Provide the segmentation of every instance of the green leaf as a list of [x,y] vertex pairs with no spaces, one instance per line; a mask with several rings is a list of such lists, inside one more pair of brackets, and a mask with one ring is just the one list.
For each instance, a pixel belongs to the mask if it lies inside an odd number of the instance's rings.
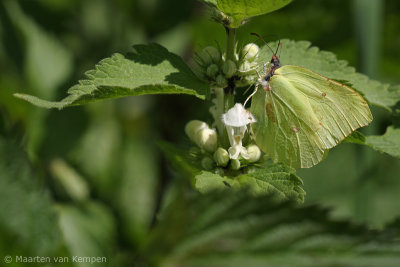
[[150,265],[161,266],[319,266],[396,266],[400,264],[399,245],[398,234],[400,230],[400,223],[394,223],[382,232],[367,230],[366,227],[353,225],[347,222],[339,222],[331,220],[325,210],[315,206],[299,207],[290,203],[276,203],[271,196],[263,196],[253,197],[244,191],[224,191],[217,194],[179,194],[169,207],[167,207],[154,229],[147,246],[145,246],[139,258],[141,263],[146,262]]
[[78,81],[80,82],[68,90],[69,96],[58,102],[46,101],[33,96],[22,94],[15,94],[15,96],[30,102],[35,105],[46,108],[63,108],[69,106],[81,105],[100,100],[117,98],[127,96],[132,96],[148,94],[187,94],[196,96],[199,98],[204,99],[208,89],[207,85],[197,78],[188,66],[183,61],[180,57],[170,52],[158,44],[151,44],[147,45],[134,45],[134,52],[129,53],[125,56],[121,54],[116,54],[99,62],[95,69],[85,73],[87,79]]
[[36,24],[36,22],[26,15],[23,12],[19,6],[17,1],[5,1],[4,5],[15,28],[21,35],[23,45],[25,49],[25,59],[24,72],[30,84],[34,89],[36,93],[43,97],[52,98],[58,86],[65,82],[72,72],[72,53],[55,37],[46,32]]
[[4,253],[16,253],[23,256],[25,252],[30,255],[44,254],[50,256],[58,247],[60,239],[57,217],[53,209],[53,202],[50,197],[48,190],[42,187],[41,182],[31,168],[31,163],[28,161],[27,156],[13,140],[7,139],[0,136],[0,225],[0,250]]
[[230,178],[220,176],[220,175],[205,171],[202,171],[201,173],[195,176],[195,188],[201,192],[201,193],[205,193],[220,190],[224,190],[233,187],[237,187],[238,185],[237,181]]
[[295,170],[283,164],[276,164],[266,165],[249,174],[230,176],[224,176],[207,171],[202,171],[195,157],[190,156],[188,152],[180,149],[169,143],[163,142],[159,144],[168,159],[177,170],[191,180],[193,187],[203,193],[224,190],[235,190],[239,188],[249,188],[253,195],[270,194],[275,194],[276,200],[281,200],[292,199],[298,202],[303,202],[305,193],[302,187],[302,180],[295,174]]
[[355,132],[344,140],[346,142],[364,145],[368,146],[377,151],[388,154],[394,157],[400,158],[400,128],[395,128],[391,126],[387,128],[385,135],[368,136],[366,137],[359,132]]
[[213,4],[216,3],[217,8],[224,13],[229,16],[232,22],[229,26],[233,28],[239,27],[242,23],[242,21],[246,20],[252,17],[261,15],[269,13],[279,9],[289,4],[293,0],[250,0],[252,1],[244,0],[219,0],[211,1],[209,0],[205,2]]
[[[79,208],[71,205],[59,205],[57,208],[59,214],[60,228],[62,232],[66,246],[72,256],[86,257],[89,255],[97,255],[107,256],[111,255],[116,233],[115,223],[113,219],[113,214],[104,206],[95,202],[90,202],[88,201]],[[86,266],[88,265],[82,264],[80,266]]]
[[387,130],[385,134],[380,136],[370,136],[366,137],[365,143],[369,146],[376,150],[381,152],[386,153],[394,157],[400,158],[400,128],[395,128],[391,126],[387,128]]
[[267,166],[252,173],[239,176],[237,179],[241,186],[249,187],[251,192],[255,195],[266,194],[276,194],[276,198],[280,200],[293,199],[300,203],[304,202],[305,192],[302,187],[303,183],[301,179],[297,176],[294,169],[282,164],[272,164],[274,165]]
[[357,131],[355,131],[350,135],[346,137],[343,141],[344,142],[359,144],[364,145],[365,143],[365,137],[361,132]]
[[[325,51],[321,51],[316,47],[311,47],[311,42],[303,41],[281,40],[282,44],[282,50],[280,58],[282,65],[297,65],[307,68],[327,77],[337,80],[344,80],[349,82],[356,89],[364,95],[364,96],[371,104],[382,107],[390,111],[390,107],[394,106],[400,99],[400,87],[391,86],[371,79],[364,75],[356,72],[355,68],[348,66],[347,62],[343,60],[338,60],[333,53]],[[260,52],[260,60],[265,63],[270,61],[272,54],[268,47],[264,46]],[[273,48],[277,47],[277,42],[273,42],[269,44]]]

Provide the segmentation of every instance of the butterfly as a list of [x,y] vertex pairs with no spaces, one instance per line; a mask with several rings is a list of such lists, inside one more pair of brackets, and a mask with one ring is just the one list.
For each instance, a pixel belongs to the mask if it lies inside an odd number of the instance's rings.
[[[269,69],[258,80],[255,92],[252,94],[250,111],[258,121],[251,126],[255,141],[261,150],[275,162],[282,162],[294,168],[309,168],[322,161],[327,151],[337,145],[347,136],[357,129],[367,125],[372,121],[372,114],[366,101],[357,91],[346,85],[302,67],[294,65],[282,65],[277,54],[279,46],[275,52],[270,48],[273,54],[269,64]],[[262,38],[256,34],[252,34]]]

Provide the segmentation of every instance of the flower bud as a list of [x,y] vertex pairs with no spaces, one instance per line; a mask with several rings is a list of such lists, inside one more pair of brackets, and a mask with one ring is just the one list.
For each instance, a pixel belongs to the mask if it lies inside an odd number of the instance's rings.
[[239,170],[241,166],[241,164],[239,160],[235,159],[234,159],[232,160],[231,161],[231,169],[235,170]]
[[207,46],[201,51],[201,55],[200,56],[205,65],[209,65],[213,63],[217,63],[220,61],[221,57],[221,55],[218,49],[212,46]]
[[210,65],[209,65],[206,71],[207,76],[211,77],[215,77],[219,70],[218,66],[216,64],[212,64]]
[[216,83],[218,87],[225,88],[227,85],[227,81],[224,75],[219,74],[216,78]]
[[261,151],[257,145],[253,144],[247,146],[247,152],[249,157],[248,160],[250,162],[255,162],[259,160],[261,156]]
[[204,157],[201,161],[201,165],[203,169],[208,170],[212,170],[214,167],[214,161],[209,157]]
[[239,67],[239,71],[242,72],[247,72],[251,71],[251,64],[247,61],[243,61],[241,65]]
[[195,142],[197,132],[202,129],[204,128],[208,128],[208,125],[204,122],[197,120],[192,120],[188,122],[185,127],[185,132],[191,141]]
[[230,160],[229,155],[227,151],[221,147],[219,147],[214,154],[214,159],[217,165],[217,166],[226,167],[229,161]]
[[248,43],[242,50],[242,55],[244,59],[251,62],[258,58],[259,48],[257,45],[253,43]]
[[212,153],[216,150],[217,146],[217,133],[215,129],[203,128],[196,133],[195,143],[201,148],[210,153]]
[[227,78],[229,78],[233,76],[236,73],[237,69],[236,64],[231,60],[226,60],[228,61],[224,62],[222,68],[223,72]]

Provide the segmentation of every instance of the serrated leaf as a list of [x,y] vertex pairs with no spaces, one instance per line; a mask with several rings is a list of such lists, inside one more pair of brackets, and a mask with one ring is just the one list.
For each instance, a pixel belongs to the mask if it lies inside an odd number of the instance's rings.
[[264,167],[252,173],[243,175],[236,177],[241,186],[249,187],[251,192],[255,195],[266,194],[276,194],[276,198],[280,200],[292,199],[298,202],[302,203],[304,200],[305,192],[302,187],[303,183],[301,179],[296,175],[294,169],[282,164],[275,164],[268,166]]
[[222,190],[235,190],[241,188],[247,188],[255,195],[270,194],[274,194],[277,200],[281,200],[292,199],[298,202],[304,202],[305,191],[302,188],[303,183],[301,179],[295,174],[295,170],[283,164],[272,164],[261,167],[252,173],[230,177],[231,176],[222,176],[218,174],[202,170],[201,166],[198,165],[198,161],[187,152],[178,148],[171,144],[164,142],[159,144],[168,159],[179,172],[189,178],[196,189],[203,193],[212,192]]
[[19,94],[14,95],[35,105],[46,108],[63,108],[69,106],[81,105],[100,100],[117,98],[127,96],[132,96],[148,94],[186,94],[193,95],[199,98],[204,99],[209,87],[195,76],[195,75],[182,59],[158,44],[150,44],[148,45],[137,45],[133,46],[135,52],[129,53],[125,56],[121,54],[116,54],[99,62],[95,69],[85,73],[87,79],[78,81],[80,82],[68,90],[69,96],[58,102],[46,101],[30,95]]
[[381,135],[369,136],[365,137],[362,133],[356,131],[345,139],[344,142],[359,144],[368,146],[377,151],[388,154],[394,157],[400,158],[400,128],[395,128],[391,126],[387,128],[385,135]]
[[386,153],[394,157],[400,158],[400,128],[395,128],[391,126],[389,127],[388,127],[385,134],[380,136],[367,136],[365,142],[366,144],[376,150],[381,152]]
[[150,243],[142,251],[141,263],[146,262],[159,266],[320,266],[396,266],[400,264],[399,243],[398,234],[400,229],[398,223],[392,225],[383,232],[371,231],[365,227],[353,225],[347,222],[339,222],[331,220],[325,210],[315,206],[299,207],[289,203],[278,204],[269,196],[252,197],[245,191],[224,191],[217,194],[180,194],[164,212],[160,220],[157,224],[150,239]]
[[216,3],[218,9],[230,17],[232,21],[230,27],[235,28],[239,27],[242,23],[242,21],[246,20],[252,17],[261,15],[266,14],[279,9],[289,4],[293,0],[250,0],[252,1],[244,0],[218,0],[214,1],[208,1],[206,2]]
[[[343,60],[338,60],[333,52],[321,51],[316,47],[311,47],[311,43],[304,41],[294,41],[284,39],[286,40],[281,40],[282,44],[281,56],[280,57],[282,65],[297,65],[307,68],[332,79],[349,81],[347,82],[353,85],[351,86],[363,94],[364,96],[371,104],[382,107],[390,111],[390,107],[394,106],[400,99],[400,87],[392,87],[388,84],[384,84],[375,80],[370,79],[366,76],[360,73],[357,73],[353,67],[348,66],[347,62]],[[265,63],[270,61],[272,54],[269,48],[265,46],[260,50],[260,59]],[[273,48],[277,47],[277,42],[272,42],[268,44]]]
[[361,132],[357,131],[355,131],[350,135],[346,137],[343,141],[343,142],[359,144],[364,145],[365,143],[365,137]]

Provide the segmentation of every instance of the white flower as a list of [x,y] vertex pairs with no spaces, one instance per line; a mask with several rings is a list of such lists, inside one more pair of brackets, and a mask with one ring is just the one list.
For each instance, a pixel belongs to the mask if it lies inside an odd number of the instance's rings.
[[228,149],[229,157],[232,159],[238,159],[240,155],[242,159],[249,159],[249,155],[245,147],[244,147],[240,144],[236,144],[234,145]]
[[252,114],[244,108],[242,104],[236,102],[235,106],[230,109],[224,114],[222,116],[222,122],[225,124],[231,147],[228,151],[232,159],[236,159],[241,155],[244,159],[248,158],[247,150],[242,145],[242,140],[247,130],[247,125],[256,122],[256,120]]

